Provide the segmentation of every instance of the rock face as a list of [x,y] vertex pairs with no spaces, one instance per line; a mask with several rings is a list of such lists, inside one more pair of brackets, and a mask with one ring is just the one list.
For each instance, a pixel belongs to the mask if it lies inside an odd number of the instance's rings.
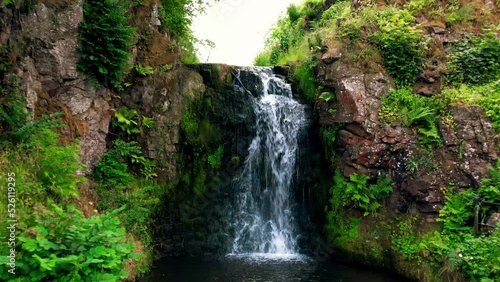
[[444,204],[444,191],[452,180],[460,188],[478,187],[480,179],[488,175],[487,167],[492,165],[497,156],[495,149],[498,140],[490,122],[484,116],[480,108],[476,106],[454,105],[452,111],[453,120],[446,122],[442,120],[439,125],[439,130],[444,140],[444,145],[431,152],[427,152],[420,143],[417,130],[413,128],[406,128],[399,124],[384,124],[379,121],[378,112],[381,106],[381,99],[393,86],[390,78],[383,70],[376,72],[368,72],[345,63],[341,60],[333,62],[323,61],[318,67],[318,77],[325,86],[335,92],[336,100],[327,102],[319,99],[316,105],[320,124],[325,127],[335,126],[339,129],[335,147],[336,154],[340,158],[339,163],[344,174],[361,173],[374,177],[383,172],[389,172],[398,185],[389,202],[394,211],[407,211],[415,206],[418,212],[435,216]]
[[64,133],[65,139],[70,140],[77,138],[81,140],[81,160],[87,166],[85,173],[91,170],[106,149],[106,138],[111,117],[108,102],[110,95],[109,91],[102,89],[97,89],[87,81],[86,77],[76,72],[76,66],[79,56],[77,49],[78,43],[78,27],[83,17],[82,7],[78,1],[73,1],[72,5],[68,5],[48,7],[42,1],[33,7],[31,11],[24,13],[14,9],[1,8],[1,12],[3,21],[0,36],[1,44],[10,46],[11,52],[20,52],[20,84],[27,101],[27,110],[37,116],[57,112],[63,112],[65,121],[70,125]]

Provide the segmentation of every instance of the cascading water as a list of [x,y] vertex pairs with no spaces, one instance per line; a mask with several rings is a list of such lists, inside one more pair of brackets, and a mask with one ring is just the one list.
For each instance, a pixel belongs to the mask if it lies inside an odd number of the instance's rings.
[[291,86],[279,77],[273,74],[271,68],[247,68],[239,72],[250,72],[259,77],[263,87],[262,93],[254,99],[253,107],[256,118],[256,135],[252,140],[242,174],[235,182],[237,191],[236,208],[236,213],[234,218],[235,236],[233,243],[232,254],[248,254],[268,256],[296,255],[297,231],[293,210],[293,178],[296,172],[296,162],[298,150],[298,135],[306,123],[306,116],[305,107],[292,98]]

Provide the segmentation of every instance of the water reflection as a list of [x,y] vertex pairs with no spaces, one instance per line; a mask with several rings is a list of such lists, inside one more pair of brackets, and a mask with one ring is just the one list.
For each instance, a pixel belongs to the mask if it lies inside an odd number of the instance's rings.
[[318,262],[303,256],[279,258],[269,258],[269,254],[263,254],[262,258],[257,255],[246,256],[242,254],[219,258],[214,257],[192,258],[166,258],[155,262],[155,269],[146,277],[140,280],[141,282],[160,281],[191,282],[210,282],[214,281],[233,282],[284,282],[293,281],[318,282],[402,282],[407,280],[382,272],[345,265],[336,264],[328,262]]

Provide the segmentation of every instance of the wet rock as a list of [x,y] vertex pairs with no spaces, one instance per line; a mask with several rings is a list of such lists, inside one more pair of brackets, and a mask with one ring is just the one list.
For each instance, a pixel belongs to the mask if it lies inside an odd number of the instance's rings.
[[493,213],[489,218],[487,222],[488,228],[491,231],[498,229],[498,224],[500,224],[500,212],[496,212],[498,213]]

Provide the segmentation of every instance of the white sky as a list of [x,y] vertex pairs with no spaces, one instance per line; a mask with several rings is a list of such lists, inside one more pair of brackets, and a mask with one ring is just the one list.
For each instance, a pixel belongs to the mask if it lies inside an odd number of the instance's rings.
[[221,0],[207,9],[206,14],[199,16],[193,20],[192,28],[195,36],[199,39],[207,39],[213,41],[216,46],[210,52],[208,48],[197,47],[200,52],[199,58],[201,62],[220,63],[224,63],[234,65],[252,65],[255,57],[264,47],[264,42],[267,32],[278,19],[280,15],[286,14],[286,9],[291,3],[298,4],[305,0]]

